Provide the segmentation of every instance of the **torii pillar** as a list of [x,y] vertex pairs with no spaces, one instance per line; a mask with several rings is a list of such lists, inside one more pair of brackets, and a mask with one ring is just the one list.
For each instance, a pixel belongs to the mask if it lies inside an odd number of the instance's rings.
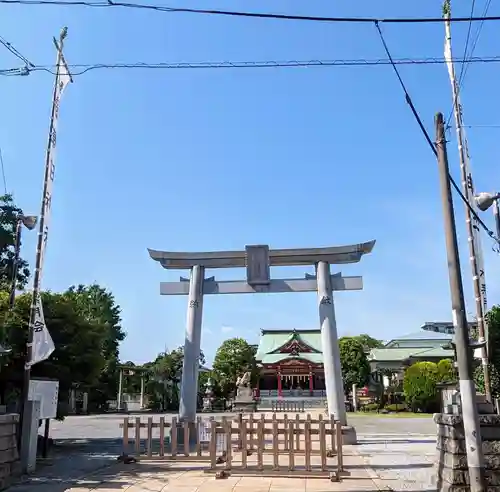
[[181,384],[181,389],[179,417],[182,421],[194,422],[196,418],[198,380],[200,360],[203,299],[204,267],[199,265],[194,265],[191,270],[189,285],[187,316],[183,364]]

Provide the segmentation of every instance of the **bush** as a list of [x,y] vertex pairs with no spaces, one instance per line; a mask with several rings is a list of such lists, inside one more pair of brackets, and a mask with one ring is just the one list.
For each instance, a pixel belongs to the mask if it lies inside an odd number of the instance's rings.
[[403,382],[403,388],[406,402],[410,409],[415,412],[422,412],[429,413],[438,411],[439,407],[437,384],[440,380],[438,368],[437,364],[430,362],[417,362],[406,369]]
[[374,412],[379,410],[379,408],[380,408],[378,403],[369,403],[365,405],[360,409],[364,412]]
[[438,362],[437,366],[438,372],[439,382],[451,382],[457,380],[457,376],[455,368],[453,362],[449,359],[443,359]]
[[408,411],[408,406],[405,404],[407,403],[400,403],[396,404],[391,404],[387,405],[383,408],[386,408],[384,409],[390,412],[404,412]]

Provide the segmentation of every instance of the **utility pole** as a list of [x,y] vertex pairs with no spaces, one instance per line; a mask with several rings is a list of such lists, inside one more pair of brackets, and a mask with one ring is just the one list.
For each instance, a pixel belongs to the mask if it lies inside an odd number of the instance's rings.
[[440,180],[440,186],[444,218],[444,223],[452,307],[452,317],[455,330],[455,341],[464,431],[471,492],[486,492],[484,461],[475,386],[473,379],[472,360],[472,352],[469,346],[469,332],[464,299],[454,213],[451,187],[449,177],[449,169],[445,137],[443,113],[438,113],[435,118],[436,134],[436,146]]
[[495,222],[497,238],[500,238],[500,216],[499,205],[498,203],[499,199],[496,199],[493,203],[493,211]]
[[45,324],[41,299],[41,283],[44,257],[48,234],[48,225],[51,209],[53,185],[55,173],[55,150],[57,138],[57,125],[59,113],[60,100],[65,87],[73,81],[63,54],[63,44],[67,34],[67,30],[65,26],[60,33],[59,40],[53,39],[57,52],[57,69],[53,91],[49,133],[45,158],[45,168],[39,224],[33,281],[33,286],[25,361],[20,416],[21,442],[21,463],[23,472],[29,471],[35,464],[30,462],[31,457],[30,450],[36,437],[31,422],[29,389],[31,378],[31,367],[35,364],[47,359],[55,349],[54,344]]
[[[483,373],[485,394],[488,401],[492,402],[491,388],[488,362],[487,347],[488,343],[486,319],[487,305],[485,275],[479,228],[474,217],[472,216],[470,207],[466,204],[465,213],[473,281],[479,343],[484,342],[480,350],[480,354]],[[471,207],[475,207],[474,186],[470,168],[468,146],[463,126],[463,117],[458,84],[456,79],[452,55],[451,40],[451,24],[450,20],[451,12],[450,0],[446,0],[443,7],[445,31],[445,46],[444,53],[452,89],[453,99],[453,110],[456,130],[461,173],[461,177],[463,193]]]

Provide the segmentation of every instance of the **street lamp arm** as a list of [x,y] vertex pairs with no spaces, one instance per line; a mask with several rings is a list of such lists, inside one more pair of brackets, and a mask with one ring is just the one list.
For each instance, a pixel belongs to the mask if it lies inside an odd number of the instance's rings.
[[491,207],[496,201],[500,199],[500,193],[494,194],[485,192],[481,192],[474,197],[477,206],[481,211],[485,211]]

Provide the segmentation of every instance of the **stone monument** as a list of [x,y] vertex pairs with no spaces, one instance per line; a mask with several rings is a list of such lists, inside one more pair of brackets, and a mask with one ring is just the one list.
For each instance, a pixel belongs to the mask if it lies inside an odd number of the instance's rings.
[[206,384],[206,388],[205,395],[203,399],[203,403],[202,412],[212,412],[213,410],[213,405],[214,397],[213,386],[211,378],[209,378]]
[[257,404],[253,396],[253,392],[250,386],[250,382],[251,376],[250,372],[245,372],[242,376],[237,379],[236,384],[237,391],[235,399],[233,405],[233,411],[236,412],[248,413],[249,412],[255,412]]

